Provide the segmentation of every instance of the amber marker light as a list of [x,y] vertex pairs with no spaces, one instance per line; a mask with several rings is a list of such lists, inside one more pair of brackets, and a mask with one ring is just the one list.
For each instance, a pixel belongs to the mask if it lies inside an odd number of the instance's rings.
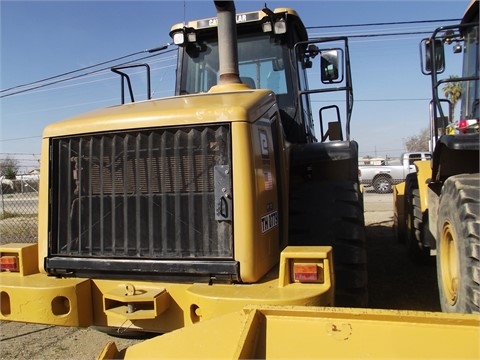
[[3,271],[17,272],[18,270],[18,265],[17,256],[5,255],[0,258],[0,270]]

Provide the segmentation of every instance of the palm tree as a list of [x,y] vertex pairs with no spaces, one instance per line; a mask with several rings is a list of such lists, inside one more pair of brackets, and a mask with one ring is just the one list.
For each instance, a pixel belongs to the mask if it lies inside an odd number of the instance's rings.
[[[442,90],[446,98],[451,101],[452,107],[451,112],[452,118],[451,120],[453,121],[454,114],[455,112],[455,108],[457,103],[460,99],[462,94],[462,83],[457,81],[452,81],[447,83],[443,86]],[[448,78],[451,80],[458,78],[458,76],[452,75]]]

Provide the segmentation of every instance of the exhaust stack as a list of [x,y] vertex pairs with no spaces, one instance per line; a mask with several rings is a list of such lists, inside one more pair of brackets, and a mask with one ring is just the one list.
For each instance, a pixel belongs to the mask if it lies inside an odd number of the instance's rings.
[[218,24],[219,69],[219,85],[241,83],[239,74],[237,38],[236,19],[236,9],[233,1],[214,1],[217,12]]

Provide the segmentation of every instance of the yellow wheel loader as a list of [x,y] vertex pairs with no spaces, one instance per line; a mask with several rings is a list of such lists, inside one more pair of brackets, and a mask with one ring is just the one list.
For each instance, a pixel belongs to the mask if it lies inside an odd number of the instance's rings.
[[[0,275],[1,319],[71,326],[94,326],[105,330],[167,332],[252,305],[310,305],[367,306],[367,274],[362,197],[357,174],[358,144],[350,139],[350,118],[353,102],[347,38],[310,39],[296,11],[284,8],[235,14],[233,2],[218,2],[218,17],[174,25],[169,33],[178,49],[177,83],[174,97],[135,102],[127,65],[111,69],[122,76],[122,104],[129,91],[131,102],[92,112],[48,126],[43,132],[39,210],[39,244],[7,244],[0,248],[2,271]],[[309,98],[331,96],[332,92],[342,94],[341,106],[334,103],[316,110]],[[307,88],[308,72],[319,73],[316,88]],[[314,131],[314,110],[321,120],[319,133]]]
[[[430,118],[431,145],[434,146],[432,160],[415,162],[417,172],[408,175],[405,182],[397,186],[394,191],[395,215],[395,223],[399,240],[404,241],[413,260],[423,260],[431,255],[436,255],[439,293],[442,311],[447,312],[472,313],[480,313],[480,192],[479,159],[480,142],[479,133],[479,5],[478,1],[472,1],[461,23],[457,25],[445,26],[436,29],[430,38],[422,40],[421,49],[425,59],[422,63],[422,72],[430,76],[432,85],[432,100],[430,104]],[[464,53],[462,77],[440,77],[445,71],[444,45],[451,44],[455,53]],[[450,100],[441,98],[442,87],[452,82],[461,84],[461,103],[460,120],[454,121],[453,112],[454,106]]]
[[[43,134],[38,244],[11,244],[0,247],[0,319],[70,326],[93,326],[108,331],[170,332],[121,351],[111,342],[98,357],[102,359],[165,357],[203,358],[329,357],[437,357],[478,358],[479,316],[471,315],[391,311],[366,309],[368,296],[362,195],[358,179],[358,145],[350,139],[350,118],[353,102],[347,37],[310,39],[296,11],[284,8],[237,14],[232,1],[217,1],[217,16],[173,26],[170,33],[178,51],[176,95],[170,98],[133,102],[89,113],[47,127]],[[313,98],[341,93],[341,106],[335,102],[317,109]],[[130,99],[134,96],[124,67],[115,69],[129,85]],[[314,112],[318,111],[319,132],[314,131]],[[315,87],[307,88],[307,80],[318,80]],[[318,79],[306,74],[321,71]]]

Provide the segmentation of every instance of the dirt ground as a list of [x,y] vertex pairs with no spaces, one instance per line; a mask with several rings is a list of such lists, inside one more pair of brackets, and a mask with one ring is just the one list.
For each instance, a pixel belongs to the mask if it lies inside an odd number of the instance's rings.
[[[381,195],[366,192],[365,197],[365,217],[367,228],[367,233],[369,265],[369,285],[370,307],[374,308],[412,310],[439,311],[438,297],[436,285],[436,272],[434,262],[426,265],[415,265],[410,262],[403,246],[395,241],[392,229],[393,219],[392,194]],[[0,359],[9,360],[32,359],[94,359],[101,351],[106,343],[113,340],[117,343],[118,348],[122,349],[142,340],[114,338],[105,334],[92,329],[66,328],[42,325],[8,322],[2,321],[0,325]]]

